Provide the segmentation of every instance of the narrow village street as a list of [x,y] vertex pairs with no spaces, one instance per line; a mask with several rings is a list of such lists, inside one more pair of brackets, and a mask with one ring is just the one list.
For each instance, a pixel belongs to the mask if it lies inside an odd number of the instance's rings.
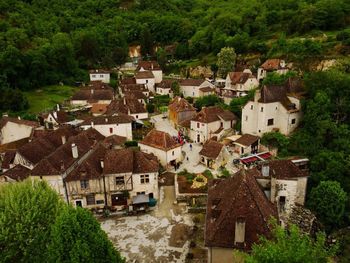
[[193,224],[191,215],[185,213],[185,206],[174,204],[175,198],[175,194],[174,185],[169,186],[162,186],[160,192],[160,202],[154,210],[147,214],[104,220],[101,224],[103,230],[107,233],[109,238],[120,251],[123,256],[130,262],[146,263],[151,262],[163,263],[174,262],[180,263],[185,262],[186,256],[189,250],[189,237],[191,233],[191,228]]

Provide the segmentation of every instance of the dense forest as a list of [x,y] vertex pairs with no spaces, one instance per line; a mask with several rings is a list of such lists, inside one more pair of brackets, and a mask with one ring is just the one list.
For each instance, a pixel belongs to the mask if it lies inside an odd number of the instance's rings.
[[[303,52],[311,55],[320,53],[317,43],[308,42],[298,46],[296,52],[294,45],[289,47],[283,40],[286,36],[297,36],[316,30],[341,30],[349,24],[350,3],[345,0],[290,0],[286,1],[272,0],[215,1],[205,0],[160,0],[156,1],[148,0],[131,1],[113,0],[87,0],[83,1],[73,0],[62,1],[56,0],[10,0],[0,2],[0,56],[1,88],[15,88],[26,90],[49,84],[56,84],[61,81],[68,83],[84,80],[86,76],[86,69],[96,67],[112,67],[123,63],[127,58],[128,44],[143,44],[143,53],[152,53],[150,46],[176,44],[175,57],[184,59],[212,53],[217,54],[223,46],[233,46],[237,53],[258,52],[265,55],[279,55],[282,47],[284,53]],[[271,46],[268,41],[281,35],[277,46]],[[340,37],[347,41],[350,33],[346,31]]]

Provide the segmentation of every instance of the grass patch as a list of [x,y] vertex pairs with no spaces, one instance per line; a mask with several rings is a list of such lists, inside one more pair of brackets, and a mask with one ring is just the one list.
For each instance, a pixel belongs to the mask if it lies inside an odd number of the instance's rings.
[[70,98],[79,88],[75,87],[67,86],[52,85],[54,86],[47,86],[37,90],[29,91],[24,92],[24,93],[28,100],[29,104],[29,108],[26,112],[34,114],[47,110],[52,109],[56,104],[61,103],[65,100]]

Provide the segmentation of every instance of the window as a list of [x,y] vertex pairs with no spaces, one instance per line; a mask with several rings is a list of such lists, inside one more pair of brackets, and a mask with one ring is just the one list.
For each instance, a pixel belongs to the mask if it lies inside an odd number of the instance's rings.
[[114,133],[113,132],[113,128],[109,128],[110,134]]
[[280,212],[281,212],[285,211],[286,199],[286,197],[284,196],[280,196],[279,199],[279,208]]
[[172,155],[174,156],[174,151],[172,151]]
[[250,108],[251,108],[252,111],[253,109],[253,105],[252,104]]
[[124,185],[125,183],[124,176],[117,176],[115,179],[116,185]]
[[200,123],[197,122],[197,128],[200,128]]
[[104,76],[105,75],[100,75],[100,78],[103,78]]
[[268,119],[267,126],[270,126],[274,124],[274,119]]
[[87,180],[82,180],[80,181],[81,189],[85,189],[89,188],[89,181]]
[[248,121],[248,116],[246,114],[245,119],[245,121]]
[[94,194],[90,194],[86,196],[86,199],[87,205],[95,205],[95,195]]
[[96,200],[96,204],[104,204],[104,200]]
[[138,115],[136,115],[136,119],[138,119]]
[[148,80],[146,80],[146,83],[148,83]]
[[137,195],[144,194],[145,194],[145,191],[141,191],[143,192],[137,192]]
[[291,124],[295,124],[296,123],[296,119],[295,118],[291,120]]
[[263,107],[261,107],[260,111],[263,112]]
[[149,175],[140,175],[140,183],[143,184],[149,183]]
[[92,75],[92,78],[96,78],[96,75]]

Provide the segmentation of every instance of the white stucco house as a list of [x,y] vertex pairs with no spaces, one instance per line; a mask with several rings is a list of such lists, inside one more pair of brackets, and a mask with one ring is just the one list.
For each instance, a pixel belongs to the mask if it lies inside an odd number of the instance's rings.
[[204,79],[184,79],[179,82],[180,88],[180,92],[182,93],[184,97],[192,97],[196,98],[216,93],[215,92],[215,86],[211,83],[208,81]]
[[100,116],[94,117],[81,123],[80,126],[83,130],[88,130],[86,129],[93,128],[101,134],[106,137],[113,135],[123,136],[127,138],[127,140],[132,140],[132,123],[134,118],[128,115],[121,113],[116,113],[116,114],[105,116]]
[[223,109],[217,106],[213,106],[211,107],[203,107],[201,111],[193,118],[190,121],[190,127],[189,136],[193,142],[202,143],[216,136],[218,140],[225,134],[233,130],[235,123],[236,125],[237,117],[231,112]]
[[151,71],[153,74],[155,78],[155,82],[156,84],[161,83],[163,79],[162,76],[162,70],[159,64],[155,61],[139,61],[138,64],[137,71]]
[[136,84],[142,84],[146,85],[147,89],[151,92],[155,93],[155,77],[152,71],[139,71],[135,73]]
[[146,109],[145,108],[145,104],[140,103],[138,100],[134,99],[127,99],[124,97],[123,99],[113,100],[107,107],[106,115],[113,115],[119,113],[123,113],[133,117],[136,120],[141,120],[148,119],[148,113]]
[[90,81],[102,81],[104,83],[110,83],[110,71],[101,69],[94,69],[89,71]]
[[0,120],[0,145],[9,143],[17,141],[22,139],[29,138],[33,132],[35,128],[36,128],[40,125],[37,122],[33,121],[24,120],[19,117],[18,118],[6,117],[2,117]]
[[284,74],[288,72],[289,71],[289,67],[286,64],[284,60],[280,59],[268,59],[258,68],[257,77],[258,81],[259,81],[265,78],[269,72],[275,72],[279,74]]
[[284,86],[265,86],[263,87],[255,93],[254,100],[246,102],[242,110],[242,132],[243,134],[247,133],[260,136],[267,132],[278,131],[285,135],[288,135],[295,130],[299,123],[302,115],[301,108],[300,97],[303,91],[302,87],[295,86],[295,87],[286,85]]
[[84,106],[96,104],[110,104],[114,97],[114,94],[112,90],[108,89],[99,89],[87,88],[83,88],[78,91],[71,97],[70,104],[73,106]]
[[177,142],[174,138],[169,135],[168,133],[160,131],[154,129],[154,130],[150,131],[140,143],[139,141],[139,146],[141,150],[147,153],[152,153],[157,156],[162,166],[166,167],[169,165],[175,165],[183,159],[181,148],[182,149],[181,144]]
[[259,149],[260,137],[249,134],[245,134],[241,136],[238,139],[233,142],[234,147],[234,151],[239,154],[242,155],[256,154],[257,153]]

